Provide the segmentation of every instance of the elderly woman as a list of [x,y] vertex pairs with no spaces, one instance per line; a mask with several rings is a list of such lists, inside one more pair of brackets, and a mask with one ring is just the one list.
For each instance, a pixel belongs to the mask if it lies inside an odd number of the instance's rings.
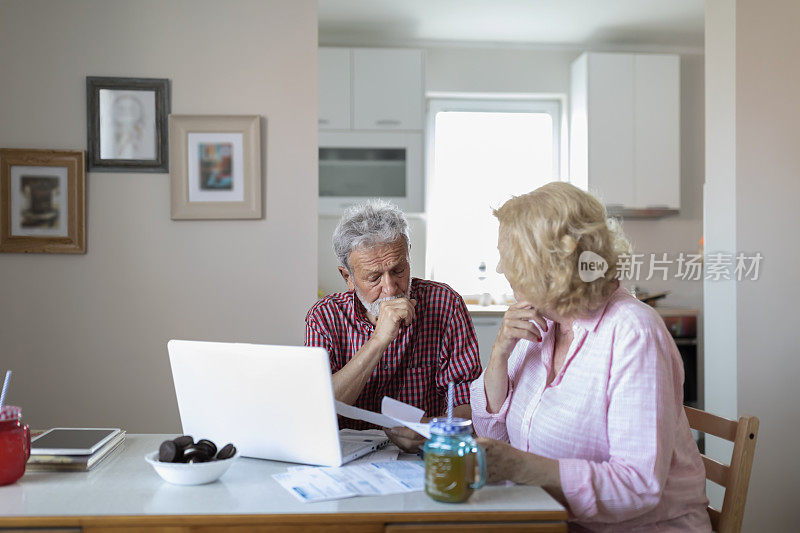
[[[706,508],[704,467],[682,406],[683,367],[679,353],[659,314],[624,291],[615,278],[620,256],[629,252],[629,244],[596,198],[567,183],[551,183],[523,196],[511,199],[495,212],[500,222],[498,246],[501,258],[498,269],[511,283],[517,301],[506,313],[485,372],[471,385],[471,402],[474,426],[487,453],[490,481],[510,480],[517,483],[541,485],[568,508],[572,531],[629,531],[690,532],[711,530]],[[593,258],[600,271],[586,268]],[[601,257],[609,267],[603,274]]]

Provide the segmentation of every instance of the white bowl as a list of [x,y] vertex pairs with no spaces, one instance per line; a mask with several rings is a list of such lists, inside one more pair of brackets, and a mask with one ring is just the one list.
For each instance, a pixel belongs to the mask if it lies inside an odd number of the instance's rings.
[[209,483],[216,480],[224,474],[238,457],[238,452],[232,457],[227,459],[211,461],[203,463],[176,463],[162,462],[158,460],[159,453],[155,452],[145,455],[145,460],[152,465],[161,478],[170,483],[181,485],[197,485]]

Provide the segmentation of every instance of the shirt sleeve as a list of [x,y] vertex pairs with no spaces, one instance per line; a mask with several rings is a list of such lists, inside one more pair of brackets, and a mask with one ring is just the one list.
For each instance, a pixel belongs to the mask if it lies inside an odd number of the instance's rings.
[[640,331],[633,331],[614,343],[608,390],[607,430],[609,443],[609,460],[601,462],[578,459],[560,459],[559,466],[562,489],[573,515],[576,519],[611,523],[632,519],[653,509],[659,502],[670,467],[679,417],[678,412],[683,410],[680,400],[681,370],[675,363],[674,345],[664,332],[650,328]]
[[506,442],[510,440],[507,432],[506,419],[511,399],[513,395],[513,385],[510,378],[508,384],[508,393],[502,405],[497,413],[489,413],[487,409],[487,401],[484,381],[485,371],[473,382],[470,388],[470,400],[472,415],[473,426],[478,435],[488,437]]
[[478,344],[473,325],[465,304],[457,295],[452,316],[447,318],[448,324],[444,332],[442,345],[444,353],[436,377],[437,392],[442,398],[446,396],[449,381],[454,381],[454,406],[470,404],[470,384],[480,376],[482,370],[478,352]]
[[305,346],[314,347],[320,347],[325,349],[328,353],[332,374],[336,372],[340,369],[336,363],[337,358],[335,356],[331,336],[327,330],[320,324],[311,311],[306,317],[305,326]]

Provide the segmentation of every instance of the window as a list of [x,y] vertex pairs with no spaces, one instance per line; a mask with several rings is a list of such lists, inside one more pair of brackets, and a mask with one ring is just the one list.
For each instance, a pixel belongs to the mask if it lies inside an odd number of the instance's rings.
[[512,196],[527,193],[548,182],[560,179],[561,102],[557,100],[477,100],[431,99],[429,103],[428,232],[426,260],[429,278],[447,283],[464,296],[489,293],[497,303],[506,301],[513,294],[504,276],[495,273],[499,257],[497,249],[498,222],[491,212]]

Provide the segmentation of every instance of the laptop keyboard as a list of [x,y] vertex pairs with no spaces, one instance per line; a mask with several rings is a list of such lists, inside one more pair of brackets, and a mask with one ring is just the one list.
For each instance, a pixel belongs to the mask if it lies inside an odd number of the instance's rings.
[[363,442],[347,440],[340,440],[340,445],[342,452],[342,456],[345,457],[356,452],[364,447],[365,443]]

